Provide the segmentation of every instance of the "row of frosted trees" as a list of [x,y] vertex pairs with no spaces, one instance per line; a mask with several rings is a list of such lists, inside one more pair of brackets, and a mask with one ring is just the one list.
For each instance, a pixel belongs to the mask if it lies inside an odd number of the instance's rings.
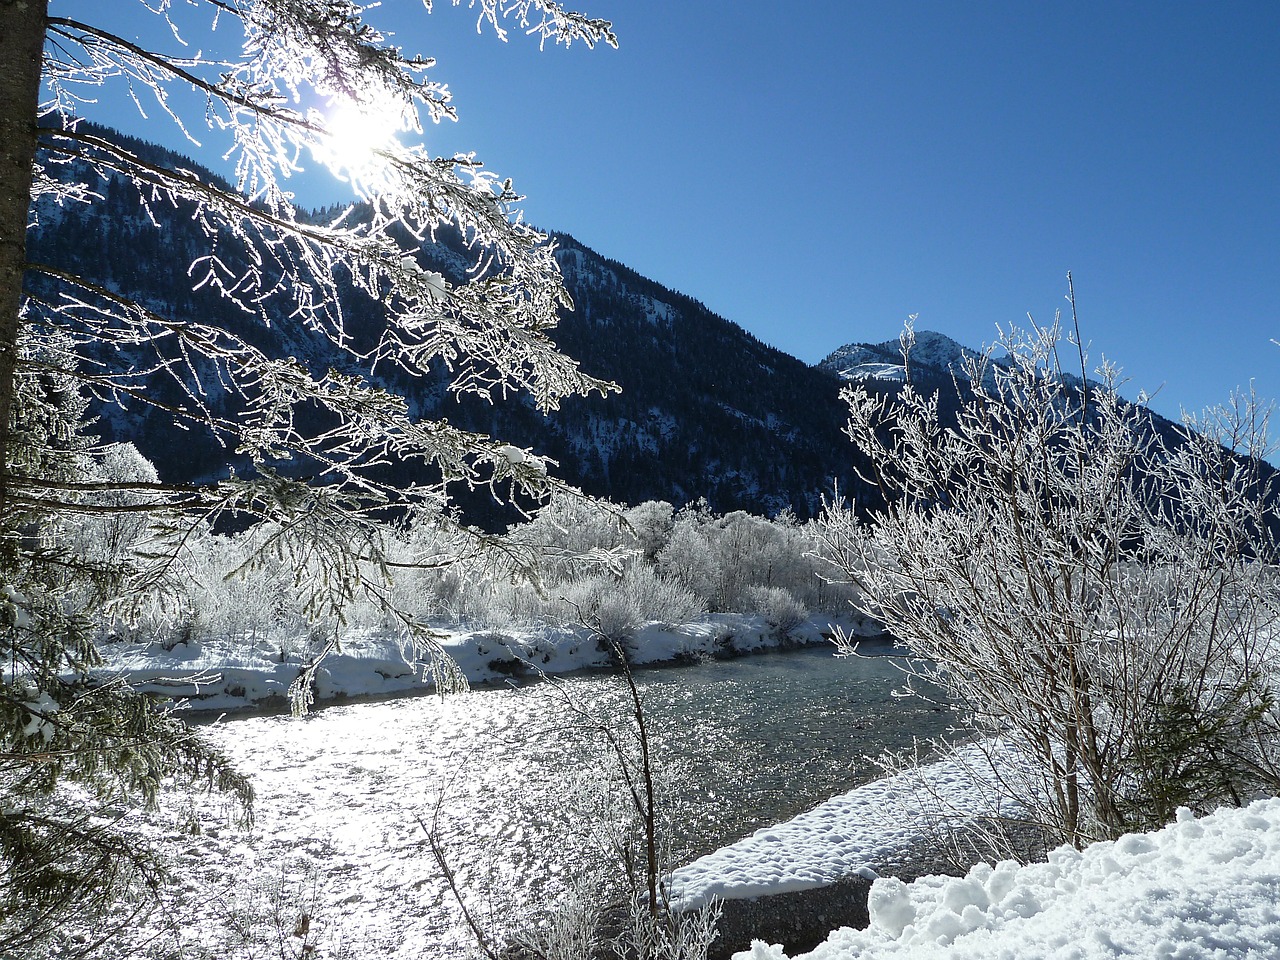
[[[537,577],[494,576],[491,557],[482,553],[456,560],[457,543],[435,526],[402,527],[385,545],[391,561],[441,557],[440,566],[418,563],[394,570],[388,588],[389,607],[444,628],[503,630],[586,622],[616,640],[625,640],[646,622],[677,626],[716,612],[760,615],[772,630],[784,635],[814,614],[849,617],[854,591],[822,553],[818,527],[784,514],[772,519],[739,512],[716,516],[701,502],[678,509],[662,500],[627,508],[566,494],[558,496],[534,518],[509,530],[503,549],[520,555],[522,569],[537,569]],[[270,640],[291,651],[304,649],[313,637],[351,630],[398,629],[387,605],[357,598],[344,610],[342,622],[315,616],[298,584],[299,572],[289,559],[262,549],[276,531],[268,524],[243,531],[216,535],[206,528],[188,536],[174,563],[163,600],[102,624],[102,640],[152,641],[168,645],[191,640]],[[76,537],[79,547],[115,563],[126,553],[148,550],[146,526],[124,515],[88,523]],[[116,445],[105,468],[146,476],[154,471],[129,445]]]

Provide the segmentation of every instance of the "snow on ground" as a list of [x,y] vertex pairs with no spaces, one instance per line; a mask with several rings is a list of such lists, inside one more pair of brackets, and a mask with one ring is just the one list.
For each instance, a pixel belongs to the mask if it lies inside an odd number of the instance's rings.
[[[1280,799],[1262,800],[1243,810],[1224,809],[1199,820],[1183,809],[1176,823],[1150,834],[1136,834],[1078,851],[1066,846],[1050,853],[1046,861],[1022,866],[1012,861],[974,866],[964,877],[924,877],[910,884],[875,872],[937,832],[940,816],[1016,815],[982,774],[985,748],[963,749],[955,759],[933,763],[861,786],[783,824],[763,829],[674,872],[672,886],[678,908],[696,908],[714,897],[730,899],[766,896],[825,886],[855,874],[874,879],[869,896],[870,929],[833,931],[824,944],[792,960],[1097,960],[1122,956],[1169,960],[1273,960],[1280,955]],[[784,948],[758,941],[733,960],[789,960]],[[1003,750],[993,755],[1002,768],[1014,758]]]
[[[1011,861],[975,866],[964,878],[926,877],[909,884],[885,877],[874,882],[870,895],[871,926],[862,932],[842,927],[813,951],[802,955],[805,960],[1097,960],[1124,956],[1169,960],[1271,960],[1280,955],[1280,799],[1267,799],[1243,809],[1224,809],[1199,820],[1183,809],[1175,823],[1153,833],[1132,835],[1077,851],[1067,846],[1052,852],[1046,862],[1019,866]],[[735,955],[735,960],[787,960],[783,949],[756,941],[752,949]]]
[[[228,711],[273,701],[283,703],[306,658],[306,645],[265,637],[239,637],[175,643],[107,643],[99,648],[106,662],[102,675],[122,675],[135,689],[187,701],[192,709]],[[505,630],[440,627],[441,644],[472,684],[486,684],[543,673],[556,674],[608,666],[611,661],[587,628],[575,626],[540,626]],[[857,633],[858,625],[827,617],[815,617],[782,637],[757,615],[712,614],[697,622],[675,626],[657,623],[643,624],[627,642],[633,664],[644,665],[750,654],[789,645],[821,643],[838,626]],[[328,656],[316,674],[316,700],[384,696],[432,690],[430,670],[393,634],[370,631],[344,636],[340,650]]]
[[943,818],[1012,815],[1011,805],[999,796],[981,772],[986,764],[977,748],[966,748],[954,759],[937,762],[863,785],[828,801],[785,823],[758,830],[747,838],[716,851],[674,872],[671,883],[674,904],[678,909],[694,909],[707,903],[711,898],[738,899],[787,893],[828,885],[855,874],[874,877],[875,871],[935,833]]

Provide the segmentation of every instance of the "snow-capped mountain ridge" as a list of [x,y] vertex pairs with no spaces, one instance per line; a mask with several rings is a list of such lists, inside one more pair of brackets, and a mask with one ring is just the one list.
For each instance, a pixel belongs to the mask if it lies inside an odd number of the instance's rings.
[[[873,380],[902,382],[906,380],[902,340],[897,339],[875,344],[853,343],[837,348],[816,366],[846,381],[860,381]],[[934,331],[916,331],[908,355],[913,374],[925,372],[925,380],[936,387],[939,378],[969,380],[965,368],[965,360],[981,358],[989,349],[986,344],[979,350],[964,346],[945,334]],[[991,367],[1007,367],[1013,362],[1008,354],[997,351],[990,355]],[[1080,375],[1064,370],[1059,373],[1065,384],[1078,387],[1084,383]],[[992,374],[988,367],[987,376]]]
[[[850,343],[835,350],[819,363],[818,367],[833,373],[844,380],[870,379],[900,381],[905,379],[905,368],[902,343],[899,338],[876,344],[862,343]],[[915,332],[915,337],[908,354],[908,361],[913,367],[920,365],[930,368],[933,372],[963,376],[963,362],[966,358],[981,356],[982,351],[967,348],[943,333],[925,330]]]

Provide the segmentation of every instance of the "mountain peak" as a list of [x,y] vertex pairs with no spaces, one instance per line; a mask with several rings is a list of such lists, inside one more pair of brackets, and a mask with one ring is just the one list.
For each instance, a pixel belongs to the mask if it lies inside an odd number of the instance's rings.
[[[840,347],[819,363],[818,367],[846,380],[862,379],[905,380],[905,374],[901,344],[898,338],[877,344],[853,343]],[[915,342],[910,352],[911,365],[924,365],[944,374],[960,374],[963,358],[978,355],[978,351],[965,347],[946,335],[935,331],[915,331]]]

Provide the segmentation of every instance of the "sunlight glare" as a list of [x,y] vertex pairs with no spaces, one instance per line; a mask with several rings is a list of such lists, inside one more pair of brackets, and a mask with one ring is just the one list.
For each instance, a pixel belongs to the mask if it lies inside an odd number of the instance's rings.
[[348,180],[363,193],[384,185],[388,165],[379,152],[393,146],[404,125],[399,109],[394,106],[383,108],[375,104],[343,101],[331,105],[323,120],[329,134],[313,148],[314,155],[339,179]]

